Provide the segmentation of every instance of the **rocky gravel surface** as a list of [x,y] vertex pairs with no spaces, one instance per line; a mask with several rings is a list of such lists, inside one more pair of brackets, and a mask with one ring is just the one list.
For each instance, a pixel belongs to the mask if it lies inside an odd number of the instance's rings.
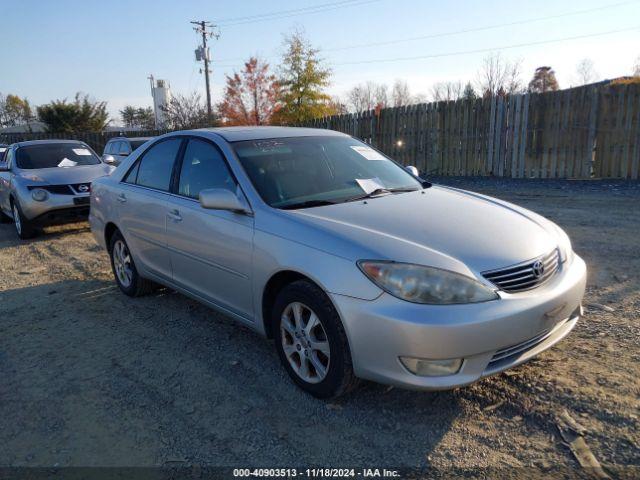
[[589,264],[586,316],[567,339],[529,363],[462,389],[432,393],[407,391],[370,383],[334,403],[317,400],[297,390],[280,367],[273,345],[230,319],[168,289],[136,300],[124,296],[115,288],[106,254],[97,247],[86,224],[51,228],[34,240],[18,241],[11,225],[0,225],[0,466],[384,466],[430,468],[442,473],[460,471],[476,477],[508,475],[524,477],[545,473],[560,477],[585,477],[594,473],[581,467],[558,427],[565,413],[583,428],[582,437],[607,474],[619,478],[640,477],[640,189],[638,183],[591,181],[543,181],[441,178],[439,182],[496,196],[527,207],[559,223],[570,234],[575,249]]

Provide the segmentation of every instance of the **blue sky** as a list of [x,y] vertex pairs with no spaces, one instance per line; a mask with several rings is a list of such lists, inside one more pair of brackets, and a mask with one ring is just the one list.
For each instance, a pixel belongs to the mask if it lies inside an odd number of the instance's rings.
[[[449,80],[473,80],[488,50],[500,51],[506,59],[522,59],[523,78],[528,80],[537,65],[551,65],[556,71],[561,87],[569,86],[575,79],[575,66],[584,56],[592,59],[601,78],[608,78],[630,74],[635,58],[640,55],[640,1],[592,0],[571,1],[467,0],[436,1],[426,0],[361,0],[350,6],[327,9],[322,12],[234,25],[228,19],[332,3],[338,0],[281,1],[235,0],[113,0],[105,1],[83,0],[0,0],[4,20],[0,29],[0,92],[27,96],[34,105],[58,98],[71,98],[76,91],[83,91],[98,99],[108,101],[112,118],[124,104],[151,105],[147,75],[168,79],[174,92],[204,91],[204,81],[193,53],[199,40],[188,21],[200,19],[223,23],[220,39],[212,42],[213,68],[213,100],[219,101],[226,74],[251,55],[259,55],[270,60],[274,66],[281,51],[283,34],[302,28],[334,71],[330,92],[339,96],[356,84],[368,80],[391,83],[397,78],[406,79],[415,93],[427,93],[434,82]],[[339,49],[346,46],[392,41],[566,14],[591,9],[595,11],[461,34],[361,48]],[[621,29],[633,29],[625,32],[507,49],[501,47],[596,34]],[[406,61],[379,62],[384,59],[438,55],[471,50],[479,52]],[[348,64],[357,60],[371,63]]]

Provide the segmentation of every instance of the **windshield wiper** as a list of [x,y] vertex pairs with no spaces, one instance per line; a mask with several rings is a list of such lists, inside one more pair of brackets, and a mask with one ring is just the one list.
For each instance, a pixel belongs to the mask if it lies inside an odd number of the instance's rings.
[[388,193],[397,193],[417,191],[421,189],[418,188],[400,187],[402,188],[377,188],[370,192],[365,194],[354,197],[349,198],[344,201],[348,202],[355,201],[370,198],[376,197]]
[[309,200],[304,202],[294,203],[290,204],[279,207],[281,209],[289,210],[294,209],[307,208],[331,205],[335,204],[336,202],[325,200]]

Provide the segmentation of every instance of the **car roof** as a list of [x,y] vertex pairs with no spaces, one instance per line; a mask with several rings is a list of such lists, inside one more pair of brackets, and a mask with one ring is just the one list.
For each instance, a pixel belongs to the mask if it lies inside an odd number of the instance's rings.
[[239,126],[237,127],[229,127],[207,128],[194,130],[193,132],[204,133],[213,133],[218,135],[229,142],[235,142],[249,140],[256,140],[291,137],[320,136],[349,136],[345,134],[331,130],[299,127],[260,126]]
[[131,141],[145,141],[145,142],[154,138],[156,137],[150,137],[152,136],[146,137],[131,137],[120,136],[116,137],[113,137],[109,139],[107,143],[114,141],[126,140]]
[[51,139],[44,140],[34,140],[18,142],[14,144],[16,147],[31,146],[36,145],[57,144],[70,143],[78,144],[87,145],[85,142],[77,140],[52,139]]

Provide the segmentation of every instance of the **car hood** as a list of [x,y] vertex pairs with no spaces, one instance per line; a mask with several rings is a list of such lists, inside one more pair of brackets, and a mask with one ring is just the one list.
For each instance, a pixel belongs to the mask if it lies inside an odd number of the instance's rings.
[[299,221],[313,225],[318,230],[329,235],[316,235],[317,249],[335,249],[334,253],[349,257],[389,260],[430,265],[465,272],[480,272],[512,265],[549,252],[557,246],[557,241],[549,226],[550,222],[524,209],[484,196],[445,187],[434,186],[422,191],[384,196],[360,201],[322,207],[291,211]]
[[70,167],[60,167],[41,169],[37,169],[21,170],[19,174],[20,177],[30,182],[55,185],[85,183],[89,183],[98,178],[109,174],[113,169],[108,164],[101,163],[96,165],[90,165]]

